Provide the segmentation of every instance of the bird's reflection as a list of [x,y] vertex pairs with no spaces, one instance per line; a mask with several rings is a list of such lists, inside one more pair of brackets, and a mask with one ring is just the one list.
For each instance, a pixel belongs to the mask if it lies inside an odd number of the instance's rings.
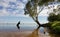
[[39,31],[40,26],[36,28],[32,33],[27,36],[28,37],[39,37],[38,31]]
[[17,26],[18,29],[20,29],[20,26]]

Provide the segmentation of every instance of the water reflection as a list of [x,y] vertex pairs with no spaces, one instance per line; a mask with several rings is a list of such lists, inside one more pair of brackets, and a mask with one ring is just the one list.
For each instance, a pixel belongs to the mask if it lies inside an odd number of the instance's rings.
[[28,37],[39,37],[39,36],[38,32],[40,27],[37,27],[32,33],[27,36]]
[[49,28],[48,30],[49,36],[52,37],[60,37],[60,34],[57,34],[53,33]]
[[45,32],[44,27],[40,27],[40,32],[45,34]]
[[17,26],[18,29],[20,29],[20,26]]
[[33,32],[26,36],[29,37],[50,37],[50,36],[46,28],[44,27],[37,27]]
[[[57,34],[52,33],[52,31],[46,27],[38,27],[35,29],[30,33],[27,33],[29,34],[24,37],[60,37],[60,35],[55,35]],[[18,30],[19,29],[21,28],[17,26]]]

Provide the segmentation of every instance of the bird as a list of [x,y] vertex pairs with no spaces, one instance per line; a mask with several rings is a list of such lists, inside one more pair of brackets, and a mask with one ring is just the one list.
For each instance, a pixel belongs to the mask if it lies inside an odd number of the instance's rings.
[[20,29],[19,25],[20,23],[20,21],[19,21],[16,26],[17,26],[18,29]]

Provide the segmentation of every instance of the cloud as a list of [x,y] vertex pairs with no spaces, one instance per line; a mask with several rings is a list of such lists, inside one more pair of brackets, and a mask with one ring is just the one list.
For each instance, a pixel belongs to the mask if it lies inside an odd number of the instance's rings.
[[[6,16],[7,15],[7,16],[11,16],[12,15],[12,16],[24,16],[25,17],[25,15],[24,15],[24,7],[25,7],[25,5],[28,2],[28,0],[0,0],[0,16]],[[51,11],[52,9],[49,10],[47,9],[45,9],[39,14],[39,16],[48,16],[48,14],[47,13],[48,11]],[[55,4],[55,6],[59,4]],[[56,7],[55,7],[56,8]]]
[[17,2],[21,2],[25,4],[29,1],[27,0],[17,0]]
[[[27,0],[19,0],[19,1],[16,0],[0,0],[0,16],[6,16],[7,15],[7,16],[13,15],[14,16],[16,15],[16,16],[21,16],[22,15],[24,16],[23,13],[24,13],[24,10],[23,10],[25,6],[24,2],[27,2]],[[19,1],[20,1],[20,2]],[[22,1],[22,2],[21,2]]]
[[46,9],[45,9],[38,15],[41,16],[48,16],[47,12],[49,11]]
[[0,16],[8,16],[9,14],[10,13],[6,12],[6,10],[0,10]]
[[[25,5],[27,2],[27,0],[1,0],[0,5],[1,6],[0,9],[0,13],[1,15],[0,16],[7,16],[5,15],[10,16],[21,16],[25,17],[24,13],[24,9]],[[44,15],[42,16],[48,16],[47,13],[47,12],[48,11],[44,10],[38,15],[40,16]],[[28,16],[28,15],[27,14],[27,16]]]

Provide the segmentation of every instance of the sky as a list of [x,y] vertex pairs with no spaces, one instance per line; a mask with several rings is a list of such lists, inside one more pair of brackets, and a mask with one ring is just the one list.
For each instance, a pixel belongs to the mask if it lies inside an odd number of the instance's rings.
[[[18,23],[16,22],[20,21],[24,23],[26,22],[27,23],[33,23],[34,22],[31,17],[24,15],[24,8],[26,4],[28,1],[26,0],[0,0],[0,23]],[[39,19],[40,23],[47,23],[48,22],[47,18],[48,14],[47,13],[49,10],[46,9],[46,6],[41,13],[39,15]]]

